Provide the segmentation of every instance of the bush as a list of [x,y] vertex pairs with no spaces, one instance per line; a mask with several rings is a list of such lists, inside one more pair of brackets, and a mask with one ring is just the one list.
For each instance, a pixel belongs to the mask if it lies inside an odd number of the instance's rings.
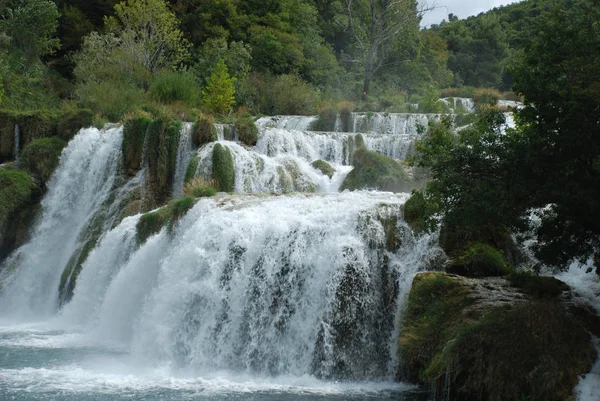
[[31,177],[26,172],[7,168],[0,168],[0,226],[4,223],[10,214],[22,208],[27,206],[35,192],[36,187]]
[[441,97],[444,98],[452,97],[469,98],[473,98],[475,90],[475,88],[470,86],[465,86],[458,88],[455,87],[451,88],[446,88],[441,90]]
[[347,101],[342,101],[337,104],[337,110],[340,116],[342,124],[342,132],[352,132],[352,114],[355,106],[353,102]]
[[234,161],[230,150],[219,143],[214,145],[212,157],[213,177],[218,190],[224,192],[233,192],[235,179]]
[[355,148],[357,149],[361,148],[365,148],[364,140],[363,135],[359,133],[354,136],[354,140]]
[[140,88],[124,83],[115,83],[106,81],[100,82],[89,82],[82,85],[77,91],[77,95],[78,99],[83,106],[100,113],[111,121],[119,121],[129,112],[135,110],[145,102],[145,92]]
[[199,176],[186,183],[184,187],[183,192],[185,196],[189,196],[197,198],[207,197],[211,197],[216,194],[215,183],[213,180],[207,180]]
[[200,104],[200,97],[201,89],[194,75],[188,71],[180,71],[164,70],[155,76],[149,90],[150,96],[155,100],[162,103],[182,102],[188,105],[194,106]]
[[248,146],[255,146],[257,142],[258,138],[258,130],[251,115],[247,113],[241,113],[236,115],[235,120],[235,127],[240,141]]
[[58,165],[61,153],[66,144],[64,141],[55,137],[37,139],[31,142],[24,148],[19,161],[19,167],[25,169],[31,174],[39,178],[44,185],[47,182]]
[[447,269],[449,273],[470,277],[479,277],[504,276],[508,274],[508,268],[504,258],[501,252],[487,244],[481,243],[472,243],[467,247],[459,257],[455,259]]
[[318,95],[315,89],[296,74],[279,75],[275,77],[268,75],[256,74],[251,77],[250,84],[254,87],[257,94],[254,107],[256,113],[271,115],[314,115],[316,112],[316,106],[318,102]]
[[330,164],[325,161],[321,160],[317,160],[313,162],[312,161],[311,166],[314,168],[320,171],[325,175],[327,175],[330,179],[336,171]]
[[430,218],[439,211],[439,207],[427,200],[422,191],[413,191],[411,196],[405,203],[403,207],[404,219],[406,222],[412,229],[415,234],[418,234],[433,229],[436,224],[436,222]]
[[481,88],[483,89],[478,89],[474,91],[473,97],[474,103],[475,101],[476,106],[488,105],[489,106],[495,106],[498,102],[501,97],[501,95],[497,90],[491,89]]
[[407,177],[402,167],[397,161],[393,159],[368,150],[363,147],[358,147],[357,143],[357,148],[354,153],[353,158],[353,163],[354,168],[348,175],[341,186],[341,190],[376,189],[386,191],[401,192],[407,189]]
[[216,129],[214,125],[216,122],[215,118],[211,115],[203,114],[198,118],[195,127],[193,139],[196,146],[199,147],[203,145],[217,140],[217,134]]
[[235,88],[234,84],[237,79],[230,77],[227,67],[222,59],[218,63],[215,69],[209,78],[207,78],[207,84],[203,91],[204,103],[208,109],[217,114],[223,115],[228,113],[235,102]]
[[325,105],[318,110],[318,116],[317,120],[312,123],[310,129],[314,131],[322,131],[329,132],[334,130],[335,124],[337,117],[336,112],[331,105]]

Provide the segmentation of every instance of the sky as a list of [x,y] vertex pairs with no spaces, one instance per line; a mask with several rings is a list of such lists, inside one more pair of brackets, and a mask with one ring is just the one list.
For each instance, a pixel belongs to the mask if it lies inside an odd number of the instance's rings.
[[467,18],[468,16],[475,15],[501,5],[504,5],[516,2],[515,0],[420,0],[421,4],[435,5],[436,9],[427,13],[422,19],[421,26],[428,26],[433,23],[439,23],[443,19],[447,19],[447,15],[451,13],[455,14],[461,19]]

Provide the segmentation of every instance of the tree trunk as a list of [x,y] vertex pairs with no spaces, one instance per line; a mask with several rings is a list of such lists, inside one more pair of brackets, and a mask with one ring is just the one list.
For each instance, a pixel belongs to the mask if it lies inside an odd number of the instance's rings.
[[372,77],[371,73],[368,69],[365,73],[364,78],[363,87],[361,95],[361,101],[363,102],[367,102],[370,84]]

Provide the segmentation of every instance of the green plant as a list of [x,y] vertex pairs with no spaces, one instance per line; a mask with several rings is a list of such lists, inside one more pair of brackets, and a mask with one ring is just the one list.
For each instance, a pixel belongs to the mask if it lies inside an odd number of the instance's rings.
[[480,243],[472,243],[461,253],[459,257],[453,260],[451,264],[447,269],[448,272],[465,276],[472,277],[504,276],[508,274],[508,268],[502,253],[488,244]]
[[557,298],[564,292],[570,289],[568,285],[561,281],[553,277],[545,277],[530,273],[524,272],[513,272],[507,277],[512,286],[521,289],[525,293],[540,298]]
[[122,152],[124,164],[129,172],[132,173],[139,170],[141,166],[143,154],[144,144],[149,127],[155,122],[148,113],[143,113],[127,118],[124,124],[124,128],[122,146]]
[[221,58],[211,76],[207,78],[207,84],[203,91],[204,101],[204,105],[210,110],[217,114],[223,115],[229,112],[235,101],[235,78],[230,77],[227,67]]
[[499,102],[497,101],[501,98],[501,94],[497,90],[484,88],[481,88],[474,91],[473,98],[474,101],[477,106],[487,105],[488,106],[494,106]]
[[184,195],[193,197],[197,198],[208,197],[213,197],[216,193],[216,183],[212,180],[207,180],[200,176],[199,176],[186,183],[183,190]]
[[193,138],[195,145],[199,147],[207,143],[212,142],[217,140],[217,134],[216,129],[214,125],[216,122],[215,118],[211,115],[207,114],[201,114],[198,119],[196,123]]
[[215,143],[213,150],[212,158],[213,174],[213,178],[219,191],[226,192],[233,192],[235,180],[235,174],[233,157],[230,150],[219,143]]
[[258,138],[258,129],[256,126],[252,117],[249,113],[236,113],[235,119],[235,123],[236,131],[241,142],[249,146],[255,146],[257,142]]
[[386,156],[367,150],[364,146],[360,147],[357,142],[357,148],[354,153],[352,165],[355,167],[347,176],[342,185],[340,190],[374,189],[399,192],[407,189],[407,177],[402,166],[395,160]]
[[314,131],[333,131],[334,129],[337,116],[335,111],[331,105],[328,104],[321,107],[318,112],[318,116],[317,120],[312,123],[310,129]]
[[26,207],[34,194],[36,187],[32,179],[26,172],[7,168],[0,168],[0,223],[5,222],[9,215],[21,208]]
[[427,199],[422,191],[414,190],[411,195],[411,196],[406,202],[403,207],[404,219],[413,230],[416,235],[425,231],[430,231],[438,223],[431,217],[439,211],[439,207],[434,203]]
[[66,144],[64,141],[55,137],[37,139],[31,142],[24,148],[19,161],[19,166],[40,179],[42,183],[46,183],[55,169],[58,165],[61,153]]
[[322,173],[330,178],[332,178],[334,173],[337,171],[330,165],[330,164],[323,160],[317,160],[313,162],[312,161],[311,166],[318,170]]
[[200,96],[201,90],[195,76],[190,71],[183,71],[163,70],[155,76],[149,89],[150,96],[157,101],[165,103],[182,102],[189,105],[198,105],[200,101]]

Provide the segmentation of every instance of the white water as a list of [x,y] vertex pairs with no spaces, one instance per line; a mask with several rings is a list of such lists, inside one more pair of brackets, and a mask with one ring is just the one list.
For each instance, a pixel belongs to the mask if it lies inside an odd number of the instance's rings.
[[12,254],[1,269],[3,276],[0,303],[3,307],[0,313],[22,318],[34,315],[47,316],[56,312],[58,307],[58,286],[63,269],[78,246],[79,235],[107,199],[113,186],[120,157],[120,150],[122,138],[122,128],[110,128],[105,131],[89,128],[81,131],[69,144],[63,152],[59,167],[50,180],[48,186],[49,190],[42,202],[42,215],[33,232],[31,241]]
[[[331,179],[310,165],[307,160],[292,154],[283,154],[279,156],[271,157],[248,149],[236,143],[225,141],[220,144],[231,151],[234,162],[235,180],[234,191],[242,193],[261,193],[265,192],[274,193],[305,192],[337,192],[343,180],[352,167],[332,165],[338,170]],[[199,161],[197,175],[202,175],[206,178],[212,178],[212,155],[214,143],[206,145],[197,152]]]
[[193,153],[192,133],[194,128],[193,123],[186,122],[182,124],[180,132],[178,148],[177,153],[175,173],[174,175],[172,193],[173,198],[177,198],[183,195],[184,180],[187,167]]
[[237,141],[238,139],[237,132],[234,124],[214,124],[217,132],[217,140],[220,141],[228,140],[231,141]]
[[449,97],[451,98],[443,98],[439,100],[444,103],[450,110],[453,113],[475,113],[475,104],[472,98]]
[[312,123],[316,121],[318,117],[314,116],[273,116],[271,117],[263,117],[257,120],[255,123],[259,130],[263,130],[267,128],[277,128],[281,129],[305,131],[310,129]]
[[437,114],[389,113],[351,113],[353,132],[358,133],[390,134],[394,135],[413,136],[417,134],[419,125],[426,128],[430,121],[438,121],[441,116]]

